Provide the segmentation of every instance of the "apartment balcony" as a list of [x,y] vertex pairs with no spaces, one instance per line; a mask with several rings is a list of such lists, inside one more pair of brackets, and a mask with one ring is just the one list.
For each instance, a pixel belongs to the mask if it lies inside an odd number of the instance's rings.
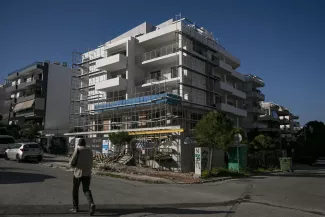
[[[26,110],[36,109],[37,110],[44,110],[45,108],[45,99],[43,98],[35,98],[30,100],[21,102],[16,104],[13,109],[13,112],[17,114],[18,113],[22,113]],[[16,116],[17,118],[17,115]]]
[[217,87],[226,92],[231,93],[232,93],[234,88],[233,87],[233,86],[225,82],[221,81],[220,81],[218,82],[217,83]]
[[224,61],[222,60],[218,60],[216,61],[215,61],[218,65],[219,68],[223,70],[222,71],[225,73],[227,73],[231,74],[234,70],[233,68]]
[[296,119],[295,120],[299,119],[299,116],[297,115],[292,115],[292,119]]
[[127,85],[127,80],[121,77],[118,77],[114,78],[102,81],[95,84],[95,90],[107,92],[112,91],[118,91],[125,90]]
[[39,67],[44,64],[41,62],[33,62],[33,63],[28,65],[24,67],[14,71],[9,74],[8,75],[7,79],[9,80],[13,80],[19,77],[20,76],[24,76],[36,73],[38,73],[42,72],[42,69]]
[[142,86],[142,87],[146,87],[158,84],[163,84],[167,86],[174,86],[179,83],[180,78],[177,70],[164,70],[160,72],[159,76],[152,77],[150,76],[145,78],[144,83]]
[[258,120],[263,121],[268,121],[279,122],[280,121],[279,118],[270,116],[271,115],[263,115],[262,117],[262,115],[258,117]]
[[252,106],[254,107],[250,107],[246,110],[250,113],[254,113],[263,115],[264,114],[266,113],[260,108],[256,106]]
[[8,93],[15,92],[17,89],[17,85],[12,85],[14,86],[10,86],[6,88],[6,92]]
[[242,99],[246,99],[246,94],[244,92],[234,88],[233,86],[225,82],[221,81],[220,80],[217,84],[217,87],[222,90],[228,93],[230,93],[235,96]]
[[283,124],[289,124],[290,122],[290,120],[286,118],[282,118],[284,119],[280,119],[280,123]]
[[17,99],[17,103],[19,103],[27,101],[32,100],[38,97],[42,97],[40,96],[42,95],[38,94],[35,93],[30,95],[18,97]]
[[4,102],[6,106],[7,105],[8,105],[17,103],[17,99],[15,98],[7,98],[7,100],[6,98]]
[[268,126],[266,124],[256,123],[252,123],[254,124],[249,124],[248,123],[247,128],[252,129],[266,129]]
[[125,69],[127,65],[127,58],[125,55],[121,54],[117,54],[115,55],[100,59],[96,61],[96,65],[97,69],[109,71],[115,71],[123,69]]
[[257,100],[264,101],[265,99],[265,95],[262,93],[256,91],[252,91],[252,92],[247,93],[247,97],[252,98],[259,99]]
[[142,54],[140,57],[140,61],[142,65],[147,66],[157,66],[174,63],[178,60],[178,54],[177,52],[179,48],[178,42],[174,44],[168,45]]
[[17,90],[21,90],[36,86],[40,86],[40,85],[42,81],[42,80],[37,79],[33,79],[33,80],[27,82],[23,82],[19,84],[18,83]]
[[28,109],[26,110],[17,112],[14,116],[16,118],[22,117],[29,118],[40,118],[44,117],[44,111],[39,110],[35,109]]
[[248,74],[250,75],[245,75],[246,81],[252,82],[254,87],[264,87],[265,85],[264,81],[262,80],[264,79],[262,79],[257,76],[252,75]]
[[216,41],[211,39],[202,33],[202,31],[198,30],[196,27],[187,25],[184,23],[182,23],[181,28],[182,32],[194,39],[204,44],[218,52],[225,56],[234,68],[236,68],[240,66],[240,60],[234,56],[229,52],[222,46]]
[[216,107],[220,110],[225,112],[234,114],[238,116],[246,117],[247,115],[247,111],[243,109],[237,108],[231,105],[224,103],[218,103]]
[[280,128],[275,127],[271,127],[267,126],[267,128],[259,128],[259,131],[262,132],[280,132]]

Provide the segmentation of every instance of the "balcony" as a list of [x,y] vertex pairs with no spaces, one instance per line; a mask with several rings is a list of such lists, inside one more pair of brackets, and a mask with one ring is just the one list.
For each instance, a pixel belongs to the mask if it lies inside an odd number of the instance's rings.
[[239,116],[246,117],[247,115],[247,111],[243,109],[237,108],[228,104],[224,103],[218,103],[217,106],[218,109],[225,112],[234,114]]
[[270,116],[271,115],[262,115],[264,116],[260,116],[259,115],[258,120],[263,121],[270,121],[279,122],[280,121],[279,118]]
[[26,101],[36,99],[34,98],[42,96],[39,94],[34,93],[36,94],[26,95],[28,96],[22,96],[17,98],[17,103],[25,102]]
[[178,59],[177,58],[178,53],[177,52],[179,48],[178,42],[174,44],[171,44],[154,50],[141,54],[140,59],[141,64],[144,65],[148,66],[155,65],[162,65],[169,64],[174,62],[175,64]]
[[95,90],[107,92],[112,91],[118,91],[125,90],[127,85],[127,80],[121,77],[118,77],[114,78],[102,81],[95,84]]
[[252,75],[248,74],[250,75],[245,75],[246,82],[247,81],[251,82],[255,85],[252,86],[257,87],[264,87],[265,85],[263,79],[262,79],[257,76]]
[[257,91],[253,91],[248,93],[247,92],[247,97],[251,98],[255,98],[261,101],[264,101],[265,100],[265,96],[264,94]]
[[259,128],[259,131],[262,132],[280,132],[280,128],[275,127],[271,127],[267,126],[267,128]]
[[154,75],[153,74],[150,76],[146,77],[143,85],[141,86],[143,87],[164,83],[164,84],[172,86],[177,84],[178,83],[180,78],[178,72],[177,68],[173,68],[171,69],[163,70]]
[[221,81],[220,81],[218,82],[217,83],[219,89],[220,87],[220,89],[225,91],[229,93],[232,93],[234,88],[233,87],[233,86],[225,82]]
[[14,86],[10,86],[6,88],[6,92],[9,93],[13,92],[17,90],[17,85],[12,85]]
[[292,115],[292,119],[296,119],[295,120],[299,119],[299,116],[297,115]]
[[228,93],[234,94],[233,95],[243,99],[246,99],[246,94],[243,92],[237,89],[236,89],[231,85],[225,82],[221,81],[217,82],[217,88],[218,88]]
[[215,62],[219,65],[217,66],[222,69],[224,73],[229,73],[229,74],[233,72],[234,71],[232,67],[222,60],[218,60]]
[[34,109],[28,109],[26,110],[17,112],[15,115],[16,118],[20,117],[31,118],[40,118],[44,116],[44,111],[42,111]]
[[17,90],[21,90],[26,89],[30,87],[40,85],[42,81],[42,80],[37,79],[33,79],[33,80],[27,82],[23,82],[19,84],[18,83]]
[[31,74],[38,72],[41,72],[42,70],[42,69],[38,67],[44,64],[41,62],[35,62],[33,63],[28,65],[24,67],[14,71],[9,74],[8,75],[7,79],[10,80],[16,79],[18,77],[22,75],[26,75]]
[[127,58],[125,55],[121,54],[117,54],[115,55],[100,59],[96,61],[96,65],[97,69],[109,71],[115,71],[123,69],[125,69],[127,65]]
[[252,129],[264,129],[268,127],[266,124],[256,123],[252,123],[254,124],[248,124],[247,128]]

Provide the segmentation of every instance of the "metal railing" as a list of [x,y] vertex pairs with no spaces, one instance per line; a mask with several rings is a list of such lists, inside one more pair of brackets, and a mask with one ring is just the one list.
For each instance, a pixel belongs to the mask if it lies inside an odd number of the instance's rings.
[[174,78],[177,78],[178,76],[178,72],[176,68],[176,70],[168,69],[167,70],[163,70],[157,75],[159,76],[153,77],[149,76],[145,78],[145,84],[149,83],[154,82],[162,81]]
[[8,74],[8,76],[9,76],[16,73],[24,70],[35,65],[42,64],[44,63],[37,61],[34,62],[22,68],[16,70]]
[[178,43],[174,43],[176,44],[171,44],[154,50],[141,54],[141,56],[140,58],[142,62],[145,61],[146,61],[163,56],[168,55],[174,53],[176,53],[178,51],[179,47]]

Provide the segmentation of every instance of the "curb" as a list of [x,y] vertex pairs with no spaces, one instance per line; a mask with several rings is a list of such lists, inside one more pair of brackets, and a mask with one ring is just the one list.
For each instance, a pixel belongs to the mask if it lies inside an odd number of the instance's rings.
[[[120,178],[130,180],[137,181],[154,184],[184,184],[193,185],[218,182],[235,179],[237,178],[231,177],[222,177],[211,179],[206,180],[202,180],[195,182],[191,183],[181,182],[176,182],[168,179],[162,178],[143,175],[130,174],[113,172],[102,171],[95,169],[93,169],[93,175],[102,176],[107,176],[115,178]],[[41,163],[39,164],[45,166],[49,167],[54,168],[64,169],[68,171],[72,171],[72,167],[71,169],[69,165],[62,165],[54,163]]]

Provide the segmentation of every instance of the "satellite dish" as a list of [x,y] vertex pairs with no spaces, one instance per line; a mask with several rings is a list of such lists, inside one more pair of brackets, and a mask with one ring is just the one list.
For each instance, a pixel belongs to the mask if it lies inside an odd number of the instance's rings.
[[242,141],[242,137],[241,134],[238,133],[234,135],[234,142],[238,144]]

